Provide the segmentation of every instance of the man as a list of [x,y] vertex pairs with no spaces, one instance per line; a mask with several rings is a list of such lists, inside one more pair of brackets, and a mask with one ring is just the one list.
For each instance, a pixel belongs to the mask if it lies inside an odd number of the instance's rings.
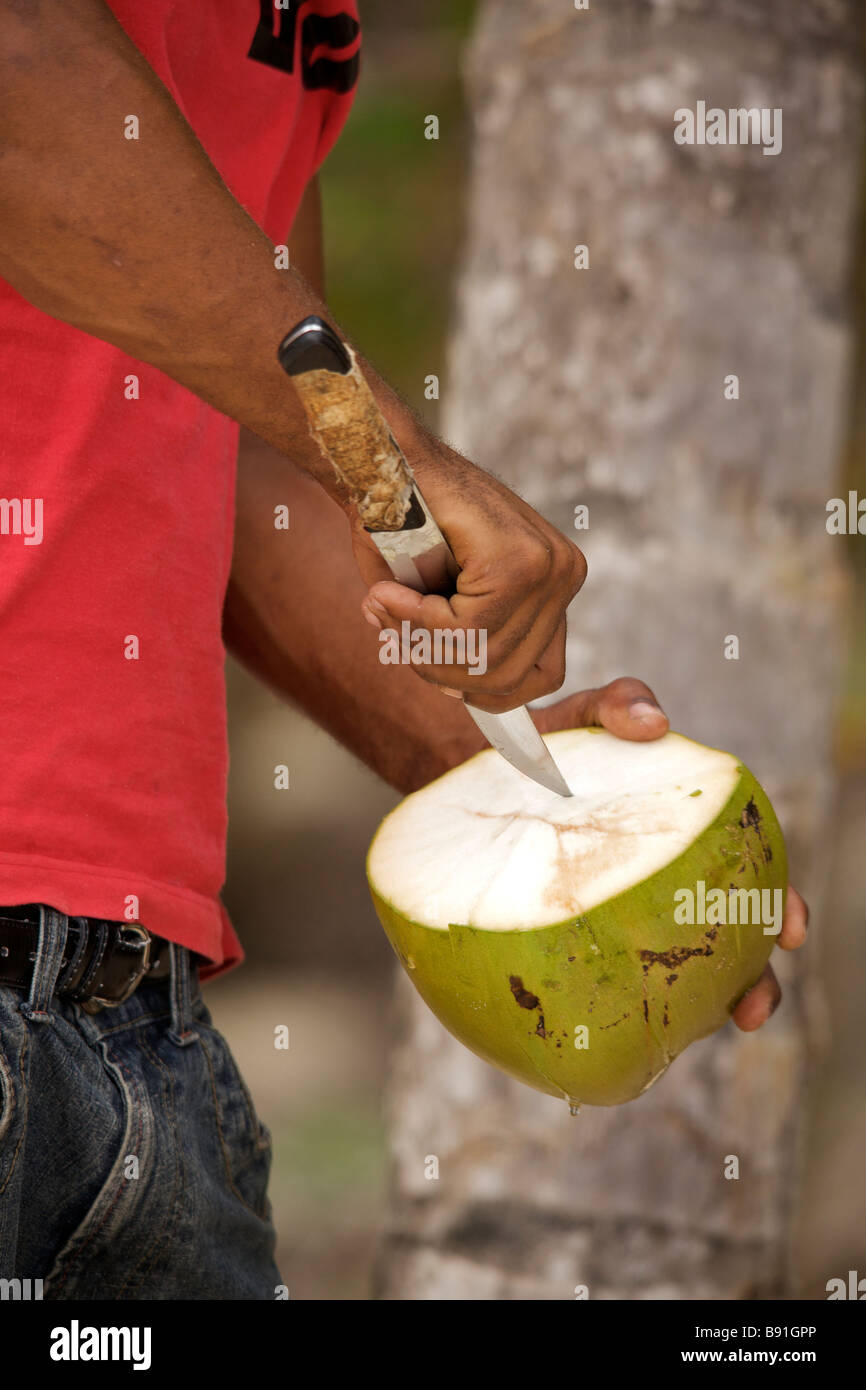
[[[502,711],[557,689],[563,678],[566,608],[586,573],[581,553],[507,489],[430,434],[366,363],[363,368],[462,569],[454,597],[420,596],[393,582],[336,486],[274,352],[285,332],[308,313],[325,313],[316,173],[346,118],[358,72],[359,30],[354,0],[311,0],[279,10],[247,0],[75,0],[0,0],[0,411],[3,420],[2,609],[4,770],[0,842],[0,1276],[43,1279],[48,1299],[273,1298],[279,1282],[266,1188],[271,1146],[224,1040],[213,1027],[197,983],[239,962],[242,951],[218,898],[224,865],[226,755],[221,616],[237,530],[225,621],[226,640],[261,675],[296,698],[393,784],[408,791],[477,750],[481,741],[460,704],[441,695],[472,689],[474,702]],[[488,671],[384,668],[367,622],[486,630]],[[646,686],[630,679],[572,697],[537,715],[542,728],[599,722],[624,738],[657,738],[667,723]],[[771,972],[736,1009],[740,1027],[758,1027],[779,997]],[[805,912],[793,893],[781,944],[799,944]],[[274,505],[290,504],[293,532],[274,547]],[[291,269],[273,251],[289,235]]]

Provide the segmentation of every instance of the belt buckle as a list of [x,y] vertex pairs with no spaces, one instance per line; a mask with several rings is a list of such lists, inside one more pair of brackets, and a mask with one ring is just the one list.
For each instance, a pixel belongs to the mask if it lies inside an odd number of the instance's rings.
[[116,1007],[128,1000],[146,974],[149,967],[150,949],[152,939],[148,930],[141,923],[126,923],[121,926],[121,933],[129,931],[137,934],[144,947],[140,964],[133,969],[130,975],[128,985],[119,998],[109,999],[99,996],[92,996],[82,1004],[83,1009],[90,1013],[102,1008],[111,1008]]

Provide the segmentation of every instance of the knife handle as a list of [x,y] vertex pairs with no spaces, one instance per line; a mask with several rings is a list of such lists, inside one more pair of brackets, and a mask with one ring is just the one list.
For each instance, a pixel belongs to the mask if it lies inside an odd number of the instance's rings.
[[298,390],[313,437],[348,490],[367,531],[397,531],[424,524],[413,495],[414,477],[359,367],[353,350],[341,341],[329,324],[317,316],[309,316],[295,326],[278,347],[278,359]]

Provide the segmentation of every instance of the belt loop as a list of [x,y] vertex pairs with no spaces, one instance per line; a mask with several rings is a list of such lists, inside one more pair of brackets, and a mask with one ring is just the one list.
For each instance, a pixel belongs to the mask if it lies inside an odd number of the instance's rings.
[[53,1022],[48,1005],[55,992],[58,977],[62,967],[68,927],[68,918],[66,914],[40,904],[39,909],[40,916],[38,942],[28,998],[20,1004],[20,1011],[31,1023]]
[[170,994],[171,998],[171,1027],[168,1035],[174,1043],[181,1047],[186,1046],[198,1039],[198,1033],[193,1026],[190,961],[189,950],[172,941],[169,945],[171,962]]
[[64,951],[66,962],[57,981],[56,988],[58,994],[80,982],[80,977],[83,972],[83,963],[90,935],[88,919],[83,917],[68,918],[67,936]]

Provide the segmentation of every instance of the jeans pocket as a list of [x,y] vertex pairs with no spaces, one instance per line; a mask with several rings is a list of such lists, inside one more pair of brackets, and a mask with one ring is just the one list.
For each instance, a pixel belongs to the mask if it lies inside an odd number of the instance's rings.
[[146,1177],[154,1171],[155,1133],[152,1109],[143,1086],[128,1066],[113,1055],[104,1041],[96,1045],[101,1063],[102,1091],[95,1078],[85,1093],[92,1100],[101,1096],[98,1111],[106,1116],[103,1126],[92,1134],[87,1172],[76,1173],[77,1182],[88,1203],[53,1262],[45,1282],[45,1298],[59,1299],[124,1297],[125,1272],[119,1279],[115,1257],[130,1230],[136,1230],[135,1218],[142,1195],[151,1186]]
[[271,1217],[271,1208],[267,1193],[272,1153],[272,1137],[270,1131],[259,1119],[250,1093],[227,1041],[219,1031],[197,1020],[200,1037],[210,1075],[219,1140],[229,1187],[236,1196],[259,1217],[269,1221]]

